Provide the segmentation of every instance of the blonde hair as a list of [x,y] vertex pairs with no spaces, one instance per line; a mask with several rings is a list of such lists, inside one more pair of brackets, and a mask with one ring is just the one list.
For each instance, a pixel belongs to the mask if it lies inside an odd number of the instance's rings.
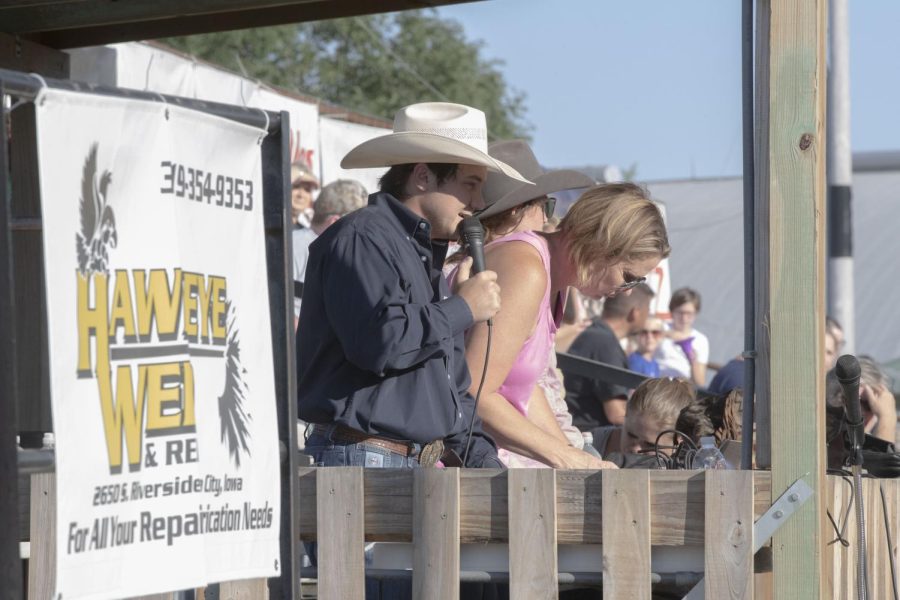
[[626,406],[626,414],[633,414],[638,411],[643,416],[652,418],[663,428],[673,428],[682,410],[693,403],[696,399],[694,386],[686,380],[670,378],[652,378],[644,381],[635,389]]
[[645,190],[636,184],[625,182],[601,184],[589,189],[574,203],[560,223],[559,229],[566,242],[570,258],[575,266],[579,281],[584,285],[611,266],[626,261],[632,262],[654,257],[665,258],[670,254],[670,248],[662,215]]

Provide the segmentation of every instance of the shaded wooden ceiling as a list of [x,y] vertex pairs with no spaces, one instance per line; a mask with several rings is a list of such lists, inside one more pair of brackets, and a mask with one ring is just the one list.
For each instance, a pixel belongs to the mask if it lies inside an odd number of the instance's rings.
[[156,38],[249,28],[432,7],[467,2],[471,0],[166,0],[0,0],[0,31],[26,39],[48,47],[61,49]]

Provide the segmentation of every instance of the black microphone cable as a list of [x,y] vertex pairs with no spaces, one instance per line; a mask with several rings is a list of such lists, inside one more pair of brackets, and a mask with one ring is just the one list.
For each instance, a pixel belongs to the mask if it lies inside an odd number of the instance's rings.
[[[468,251],[473,260],[472,273],[477,274],[485,269],[483,248],[484,232],[483,228],[477,217],[472,216],[464,219],[461,225],[461,240],[468,247]],[[468,428],[462,464],[465,468],[467,461],[479,402],[487,372],[491,347],[493,323],[491,319],[487,319],[488,335],[481,378],[475,395],[473,409]]]
[[466,464],[472,435],[479,402],[487,371],[491,347],[492,335],[492,327],[493,329],[492,319],[488,319],[487,323],[488,329],[488,335],[481,379],[475,396],[473,410],[468,429],[464,455],[463,460],[463,467]]

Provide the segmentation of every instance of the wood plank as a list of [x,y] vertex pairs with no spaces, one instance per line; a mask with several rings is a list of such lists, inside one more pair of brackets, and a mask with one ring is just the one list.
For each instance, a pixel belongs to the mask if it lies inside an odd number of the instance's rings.
[[[823,567],[830,563],[830,570],[824,573],[823,597],[833,598],[837,600],[851,600],[856,598],[856,539],[855,510],[850,505],[852,498],[851,489],[843,477],[831,476],[828,484],[830,499],[828,511],[837,525],[838,531],[834,531],[830,519],[823,540],[827,552],[830,556],[829,563],[824,563]],[[840,532],[847,544],[846,546],[840,541]],[[848,507],[852,509],[847,513]]]
[[834,532],[829,519],[829,515],[834,515],[835,507],[838,502],[836,496],[838,489],[835,483],[836,478],[832,476],[826,477],[825,506],[825,510],[822,516],[825,521],[825,529],[826,533],[823,538],[824,547],[822,568],[823,570],[823,577],[822,598],[835,598],[835,593],[836,572],[837,564],[835,558],[835,550],[830,542],[834,539]]
[[251,579],[223,582],[219,584],[219,600],[268,600],[269,596],[268,589],[268,579]]
[[[754,557],[754,600],[774,600],[772,564],[771,558],[772,554],[771,543],[763,546]],[[753,471],[754,492],[754,522],[760,518],[772,503],[770,474],[765,471]]]
[[460,514],[459,505],[460,480],[458,468],[439,469],[433,468],[413,469],[414,492],[413,515],[414,524],[413,547],[413,597],[440,600],[458,600],[460,589],[460,535],[459,530]]
[[603,552],[603,600],[621,599],[638,600],[651,600],[650,563],[650,485],[648,472],[640,470],[607,470],[602,472]]
[[[869,598],[893,598],[893,586],[889,556],[893,549],[888,545],[887,532],[889,532],[895,545],[898,532],[895,511],[891,507],[892,490],[896,488],[897,480],[870,479],[863,479],[865,498],[865,508],[869,589]],[[885,503],[882,500],[882,488],[884,492]],[[884,510],[887,503],[887,511]]]
[[[61,11],[40,11],[40,6],[27,10],[13,8],[16,12],[0,13],[6,31],[13,33],[36,32],[28,36],[46,45],[58,48],[67,48],[249,28],[265,27],[377,13],[419,9],[423,7],[422,0],[381,0],[374,2],[363,0],[304,0],[265,2],[261,8],[256,0],[222,0],[202,3],[210,10],[191,10],[192,15],[184,15],[184,8],[162,7],[162,12],[156,9],[162,3],[151,0],[146,2],[111,3],[104,0],[80,0],[78,10],[68,9],[69,13],[85,13],[89,18],[72,17]],[[458,3],[465,0],[428,0],[427,6]],[[176,1],[171,4],[181,7]]]
[[15,70],[30,73],[37,73],[45,77],[60,79],[68,78],[70,59],[68,54],[59,50],[37,44],[19,37],[0,32],[0,68]]
[[55,473],[41,473],[32,475],[31,480],[31,525],[30,536],[31,550],[28,565],[28,600],[46,600],[54,597],[56,582],[56,500]]
[[[652,483],[650,494],[652,544],[661,546],[702,545],[704,538],[704,494],[703,475],[694,471],[655,471],[648,473]],[[507,472],[483,469],[467,469],[460,472],[460,538],[462,543],[508,543],[508,523]],[[365,537],[367,541],[412,542],[413,474],[408,470],[371,469],[365,471]],[[557,470],[556,475],[557,535],[559,544],[600,544],[602,540],[601,471],[571,471]],[[300,538],[307,541],[316,541],[316,468],[302,466],[299,471]],[[771,481],[769,472],[756,471],[754,475],[755,516],[759,516],[771,505]]]
[[759,325],[768,335],[758,336],[762,367],[757,394],[762,393],[770,408],[773,495],[777,496],[802,476],[816,494],[776,534],[773,541],[775,597],[800,600],[820,598],[822,577],[821,553],[809,549],[821,547],[824,488],[824,398],[823,343],[825,312],[825,132],[826,0],[760,0],[756,9],[769,26],[757,29],[758,44],[768,47],[767,60],[757,64],[761,102],[767,106],[768,118],[758,121],[758,127],[766,131],[761,164],[767,165],[765,178],[757,188],[758,222],[764,245],[764,260],[757,263]]
[[[888,482],[887,491],[887,499],[888,509],[891,515],[890,521],[891,525],[891,531],[893,535],[891,547],[889,548],[890,552],[894,559],[895,567],[900,564],[900,555],[898,555],[898,548],[900,548],[900,516],[900,480],[894,479]],[[894,582],[895,587],[900,593],[900,573],[895,573]]]
[[510,598],[536,600],[555,599],[559,597],[558,572],[556,507],[556,475],[553,469],[511,469],[509,473],[509,548]]
[[753,476],[752,471],[719,471],[711,470],[706,472],[705,505],[705,596],[707,600],[748,599],[753,598],[753,525],[754,521],[752,496]]
[[316,498],[317,518],[321,531],[318,541],[318,597],[322,600],[363,600],[365,595],[364,574],[364,530],[363,471],[362,467],[328,467],[317,470],[317,494]]

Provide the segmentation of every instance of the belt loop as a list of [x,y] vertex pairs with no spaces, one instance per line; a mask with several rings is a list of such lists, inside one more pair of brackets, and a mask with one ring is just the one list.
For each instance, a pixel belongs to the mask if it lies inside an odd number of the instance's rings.
[[418,443],[410,441],[408,444],[409,451],[408,452],[408,457],[417,459],[421,452],[422,445]]

